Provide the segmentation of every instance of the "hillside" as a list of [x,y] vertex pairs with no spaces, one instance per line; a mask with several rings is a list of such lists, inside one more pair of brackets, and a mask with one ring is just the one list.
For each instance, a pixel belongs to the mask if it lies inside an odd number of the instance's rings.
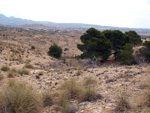
[[[21,83],[25,82],[30,85],[38,93],[48,91],[55,94],[53,98],[57,97],[60,92],[61,88],[60,86],[66,81],[71,79],[75,79],[81,83],[88,78],[91,77],[95,80],[96,85],[93,89],[96,91],[97,95],[93,101],[77,101],[77,100],[69,102],[69,109],[71,109],[73,113],[121,113],[125,112],[130,113],[149,113],[150,111],[149,107],[146,106],[145,101],[147,98],[147,94],[149,94],[149,63],[142,63],[130,66],[126,65],[121,65],[117,63],[113,62],[109,62],[96,64],[88,59],[83,60],[79,59],[79,60],[73,57],[82,53],[77,49],[76,44],[81,43],[80,36],[84,33],[80,32],[68,32],[64,33],[44,31],[34,30],[27,30],[19,28],[13,28],[1,26],[0,29],[0,68],[1,68],[0,75],[4,75],[0,80],[0,90],[3,90],[5,86],[9,80],[15,80],[15,82],[20,81]],[[55,59],[51,57],[47,54],[49,47],[54,43],[56,43],[63,48],[63,52],[62,59]],[[59,113],[59,110],[57,106],[57,98],[52,105],[46,107],[42,107],[41,113]],[[118,101],[120,101],[120,97],[128,99],[124,101],[128,101],[130,108],[123,112],[119,107],[116,111],[116,107],[118,107]],[[1,67],[8,66],[11,70],[6,71]],[[77,84],[78,88],[81,87],[80,84]],[[25,74],[25,68],[27,71]],[[12,70],[18,70],[13,72]],[[32,48],[34,45],[35,49]]]

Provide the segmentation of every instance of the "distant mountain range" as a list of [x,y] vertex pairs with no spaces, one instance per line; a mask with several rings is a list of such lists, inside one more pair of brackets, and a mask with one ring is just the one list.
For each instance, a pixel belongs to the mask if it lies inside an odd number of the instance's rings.
[[124,32],[126,31],[133,30],[137,31],[139,34],[146,35],[150,35],[150,29],[136,28],[124,28],[116,27],[106,26],[94,25],[90,24],[74,23],[58,23],[43,21],[36,21],[24,19],[12,17],[8,17],[2,14],[0,14],[0,25],[7,26],[11,26],[20,27],[24,26],[28,27],[26,26],[31,27],[32,25],[36,26],[40,26],[39,25],[43,27],[41,28],[45,28],[49,27],[54,28],[52,27],[57,28],[61,28],[74,29],[78,28],[79,29],[87,29],[91,27],[93,27],[100,30],[110,29],[114,30],[118,29],[116,30],[120,30]]
[[40,24],[51,27],[57,27],[72,28],[80,28],[78,27],[84,28],[88,28],[93,27],[98,28],[102,28],[106,29],[111,27],[96,25],[87,24],[77,23],[58,23],[43,21],[36,21],[24,19],[12,17],[6,17],[5,15],[1,14],[0,15],[0,23],[1,25],[10,26],[18,26],[30,24]]

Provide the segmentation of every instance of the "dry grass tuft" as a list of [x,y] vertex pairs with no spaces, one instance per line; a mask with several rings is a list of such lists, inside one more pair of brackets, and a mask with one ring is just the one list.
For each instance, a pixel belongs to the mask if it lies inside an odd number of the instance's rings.
[[81,86],[79,82],[78,82],[74,79],[72,79],[67,81],[62,85],[61,89],[62,87],[62,91],[63,89],[66,95],[67,95],[69,99],[75,99],[79,98],[82,90],[81,91]]
[[8,77],[11,78],[16,77],[14,76],[18,76],[18,73],[16,69],[14,68],[12,68],[8,73]]
[[39,113],[40,111],[40,110],[42,103],[40,96],[34,91],[33,90],[31,86],[26,85],[26,83],[22,82],[17,82],[13,80],[12,80],[10,81],[9,81],[7,86],[0,92],[0,112],[3,113]]
[[125,112],[131,108],[131,107],[128,101],[127,95],[125,91],[122,91],[124,92],[120,92],[122,93],[120,94],[116,103],[116,106],[115,111],[120,113],[121,112]]
[[59,110],[63,113],[68,113],[69,109],[69,106],[70,102],[68,98],[65,93],[61,93],[63,94],[60,94],[58,98],[56,104],[57,102],[57,106]]
[[2,65],[1,70],[6,72],[10,70],[9,66],[3,66]]
[[83,88],[83,93],[82,93],[80,101],[96,101],[97,99],[101,99],[102,97],[99,93],[98,95],[95,88],[97,83],[96,80],[91,77],[89,77],[87,78],[83,81],[84,90]]
[[63,113],[74,113],[76,112],[78,108],[75,104],[71,104],[72,99],[73,100],[77,100],[81,102],[84,101],[94,101],[98,99],[101,99],[102,97],[101,95],[97,94],[95,87],[96,87],[96,80],[91,77],[88,77],[90,78],[86,78],[84,81],[80,81],[80,82],[75,79],[71,79],[67,81],[64,82],[64,84],[62,84],[61,88],[61,92],[59,94],[58,98],[55,100],[57,100],[56,104],[57,103],[59,110]]
[[27,64],[26,63],[24,67],[29,69],[33,69],[34,67],[34,66],[28,63]]
[[44,107],[53,105],[54,101],[53,103],[53,95],[49,92],[51,91],[46,91],[48,92],[44,92],[42,96],[43,100],[43,105]]
[[25,74],[25,75],[29,75],[30,74],[29,70],[25,69],[27,68],[21,68],[23,69],[19,69],[18,72],[21,76]]

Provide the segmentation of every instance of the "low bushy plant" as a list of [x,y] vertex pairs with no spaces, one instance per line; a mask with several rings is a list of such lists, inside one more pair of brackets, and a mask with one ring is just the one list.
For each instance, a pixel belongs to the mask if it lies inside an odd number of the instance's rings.
[[61,93],[63,94],[59,95],[57,102],[57,106],[59,110],[63,113],[68,113],[69,109],[69,106],[70,102],[66,94],[65,93]]
[[0,92],[0,113],[39,113],[40,111],[40,110],[42,103],[40,96],[34,91],[33,91],[32,87],[27,85],[27,84],[23,82],[21,82],[11,81],[13,80],[9,81],[7,86]]
[[51,45],[49,49],[48,54],[49,55],[55,58],[60,58],[62,53],[62,48],[56,44],[52,44],[54,45]]
[[30,72],[28,72],[30,71],[25,68],[21,68],[23,69],[19,69],[18,72],[21,76],[25,74],[25,75],[29,75]]
[[16,69],[14,68],[10,69],[10,71],[8,73],[8,77],[11,78],[12,78],[19,75]]
[[24,67],[29,69],[33,69],[35,67],[29,63],[27,63],[27,65],[26,63]]
[[97,83],[96,84],[96,80],[91,77],[89,77],[85,79],[83,85],[84,85],[83,94],[81,95],[81,99],[79,100],[84,101],[94,101],[98,99],[101,99],[102,97],[99,93],[98,95],[95,88]]
[[80,97],[81,90],[81,86],[80,85],[75,79],[73,79],[66,81],[62,86],[62,90],[64,90],[67,95],[69,99],[75,99]]
[[46,106],[51,106],[53,103],[53,95],[49,92],[51,91],[47,91],[43,93],[43,104],[44,108]]
[[11,69],[7,66],[2,66],[1,69],[2,71],[6,71],[5,72],[10,70]]
[[119,96],[117,101],[116,102],[116,106],[115,111],[120,113],[121,112],[125,112],[129,109],[131,108],[128,100],[127,95],[125,91],[121,92],[121,94]]

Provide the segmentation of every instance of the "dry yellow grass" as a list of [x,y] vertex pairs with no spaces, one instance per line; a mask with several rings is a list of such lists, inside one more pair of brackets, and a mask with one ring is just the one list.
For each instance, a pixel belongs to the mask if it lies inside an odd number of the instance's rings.
[[7,112],[12,113],[39,113],[40,111],[40,107],[41,109],[42,102],[39,95],[34,91],[33,91],[32,87],[27,85],[27,84],[23,82],[11,81],[13,80],[9,81],[7,86],[0,92],[0,112],[3,113],[9,113]]

